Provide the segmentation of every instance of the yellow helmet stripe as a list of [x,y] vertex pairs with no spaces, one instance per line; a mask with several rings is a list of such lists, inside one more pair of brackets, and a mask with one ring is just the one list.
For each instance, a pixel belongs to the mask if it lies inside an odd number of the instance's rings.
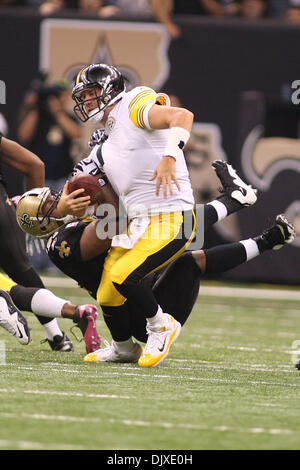
[[86,67],[85,65],[78,73],[76,79],[76,86],[79,82],[80,78],[83,71]]

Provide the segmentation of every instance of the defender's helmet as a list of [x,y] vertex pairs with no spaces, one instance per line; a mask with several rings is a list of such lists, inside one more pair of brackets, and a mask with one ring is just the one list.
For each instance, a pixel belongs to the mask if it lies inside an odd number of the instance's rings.
[[53,216],[52,213],[56,207],[61,194],[47,187],[43,188],[35,188],[23,194],[18,203],[16,210],[17,223],[23,231],[34,237],[41,238],[47,238],[61,227],[65,225],[73,219],[73,217],[68,215],[60,218]]
[[[98,121],[102,119],[104,109],[118,100],[125,94],[126,89],[123,77],[119,70],[113,66],[104,64],[92,64],[83,68],[77,75],[75,85],[72,91],[72,98],[76,103],[74,108],[74,112],[79,119],[84,122],[101,112],[101,118],[98,117]],[[84,106],[87,101],[91,101],[91,99],[96,100],[97,107],[92,111],[88,113]],[[81,97],[83,92],[88,89],[94,89],[95,94],[94,98],[84,99]],[[100,96],[97,96],[96,90],[100,90]]]

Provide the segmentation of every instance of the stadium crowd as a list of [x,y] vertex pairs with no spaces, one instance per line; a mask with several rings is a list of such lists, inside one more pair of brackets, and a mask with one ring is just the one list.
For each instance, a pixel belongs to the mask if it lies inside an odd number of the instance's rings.
[[146,19],[152,18],[164,25],[170,36],[174,39],[180,36],[181,32],[179,27],[176,23],[176,15],[204,15],[227,18],[230,17],[237,17],[243,19],[253,20],[261,18],[273,18],[282,19],[292,23],[300,23],[300,0],[0,0],[0,8],[11,7],[25,7],[37,9],[41,15],[46,16],[56,13],[62,10],[73,10],[78,11],[83,14],[93,15],[103,19],[116,17],[137,16]]

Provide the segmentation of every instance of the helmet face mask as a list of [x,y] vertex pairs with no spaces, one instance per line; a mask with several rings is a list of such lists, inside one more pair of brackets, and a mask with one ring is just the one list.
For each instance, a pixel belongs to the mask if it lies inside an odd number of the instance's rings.
[[[89,86],[82,90],[82,89],[78,91],[73,93],[72,97],[76,103],[75,107],[73,109],[76,116],[83,122],[85,122],[90,119],[98,115],[98,121],[102,120],[103,114],[104,106],[101,99],[102,92],[98,86]],[[93,102],[94,108],[90,111],[86,110],[86,105]],[[90,96],[87,98],[82,98],[87,89],[91,90]],[[99,117],[99,113],[101,114]]]
[[[125,93],[125,83],[122,75],[115,67],[104,64],[93,64],[83,68],[78,74],[76,79],[76,83],[72,91],[72,97],[76,104],[74,108],[74,112],[79,119],[84,122],[91,118],[95,118],[99,121],[102,119],[105,108],[120,99]],[[87,103],[92,101],[95,100],[96,107],[89,112],[86,108]],[[81,99],[84,92],[92,89],[94,92],[94,96],[90,93],[87,99]]]
[[44,188],[35,188],[23,194],[17,205],[16,213],[17,223],[24,232],[34,237],[41,238],[47,238],[70,220],[70,216],[60,217],[55,217],[54,213],[61,194],[53,190],[50,188],[46,187]]

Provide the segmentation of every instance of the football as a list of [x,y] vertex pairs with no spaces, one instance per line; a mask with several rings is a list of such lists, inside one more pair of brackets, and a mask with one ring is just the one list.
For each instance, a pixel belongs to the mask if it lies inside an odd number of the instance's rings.
[[87,174],[81,173],[83,174],[76,175],[71,178],[68,183],[68,187],[69,193],[71,193],[79,189],[83,188],[85,191],[77,197],[90,196],[91,200],[90,206],[96,203],[96,202],[101,203],[101,197],[102,187],[97,178],[93,175]]

